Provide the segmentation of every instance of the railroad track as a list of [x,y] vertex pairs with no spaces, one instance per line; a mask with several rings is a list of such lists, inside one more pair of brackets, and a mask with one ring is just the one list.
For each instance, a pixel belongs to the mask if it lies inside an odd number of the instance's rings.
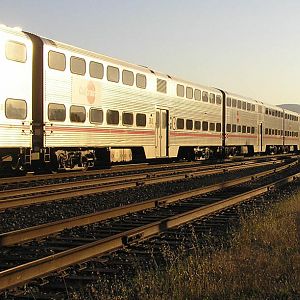
[[[43,276],[52,272],[59,272],[72,265],[78,265],[95,257],[99,257],[131,245],[141,243],[145,240],[197,219],[216,213],[250,199],[274,188],[298,179],[300,175],[299,162],[293,162],[285,166],[242,178],[204,188],[166,197],[160,198],[130,206],[115,209],[86,217],[69,220],[51,225],[55,225],[48,233],[44,231],[47,226],[43,228],[35,228],[37,233],[40,229],[39,237],[60,232],[56,238],[52,237],[44,241],[30,243],[24,248],[28,256],[29,249],[33,249],[33,257],[38,256],[36,248],[47,249],[48,255],[43,254],[40,258],[21,265],[15,266],[0,272],[0,291],[16,286],[21,285],[35,278]],[[15,238],[14,242],[7,237],[12,233],[7,233],[6,237],[2,235],[1,240],[2,245],[10,245],[38,237],[36,233],[26,239]],[[26,236],[25,231],[19,236]],[[17,252],[16,256],[21,255]]]
[[141,185],[148,185],[184,179],[190,177],[194,177],[206,175],[215,175],[239,169],[248,169],[262,165],[281,164],[285,160],[278,160],[276,161],[239,163],[230,163],[225,166],[217,165],[206,167],[193,166],[175,170],[166,170],[158,171],[148,170],[148,172],[140,174],[136,174],[124,175],[120,177],[98,178],[86,180],[78,182],[69,182],[54,184],[50,184],[43,186],[38,186],[0,191],[0,211],[2,210],[46,202],[65,200],[73,197],[77,197],[104,192],[109,192],[122,189],[126,189]]
[[57,183],[64,180],[75,181],[81,181],[98,177],[103,177],[122,176],[133,173],[141,172],[154,173],[161,170],[165,170],[167,171],[192,167],[207,169],[219,168],[220,166],[236,164],[240,162],[241,164],[249,162],[259,162],[276,159],[282,159],[291,158],[295,156],[294,154],[279,154],[281,155],[268,156],[246,157],[234,157],[230,159],[227,159],[218,163],[212,163],[208,161],[184,162],[175,162],[168,164],[141,164],[114,166],[110,169],[90,170],[86,172],[80,171],[73,171],[54,174],[29,174],[25,176],[12,177],[4,178],[0,178],[0,190],[5,190],[30,186],[30,185],[37,186],[42,186],[48,184]]
[[[202,174],[203,170],[199,172],[199,177],[195,171],[192,174],[184,173],[179,174],[171,172],[168,177],[159,176],[153,177],[149,176],[146,180],[146,184],[140,180],[127,182],[127,189],[120,189],[120,185],[124,186],[124,181],[119,182],[115,185],[99,185],[95,186],[91,189],[83,186],[83,190],[77,189],[73,191],[69,189],[61,191],[50,188],[50,194],[38,194],[27,197],[19,198],[9,198],[5,200],[1,200],[3,207],[5,204],[7,209],[0,212],[0,233],[24,228],[57,220],[74,217],[114,207],[121,206],[164,195],[168,195],[191,189],[202,187],[215,183],[221,183],[225,180],[233,179],[242,176],[245,171],[250,175],[260,171],[266,171],[285,164],[285,161],[253,163],[207,171]],[[27,207],[22,207],[23,203]],[[104,190],[109,192],[103,192]]]

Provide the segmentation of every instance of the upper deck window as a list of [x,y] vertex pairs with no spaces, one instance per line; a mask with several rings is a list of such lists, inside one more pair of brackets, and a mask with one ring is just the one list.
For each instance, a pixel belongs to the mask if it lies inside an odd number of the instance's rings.
[[72,56],[70,61],[70,65],[71,73],[79,75],[85,75],[86,71],[86,63],[84,59],[77,57]]
[[184,86],[183,85],[177,84],[177,96],[182,97],[184,97],[184,93],[185,95],[184,90]]
[[208,102],[208,92],[204,91],[202,93],[202,101],[204,102]]
[[103,79],[104,73],[104,68],[102,63],[98,63],[93,61],[91,61],[89,67],[89,69],[90,77],[99,79]]
[[194,94],[194,99],[200,101],[201,99],[201,91],[199,89],[195,89]]
[[163,93],[167,93],[167,84],[166,80],[161,79],[157,78],[157,91]]
[[112,66],[108,66],[107,69],[107,80],[113,82],[118,83],[119,81],[119,69],[116,67]]
[[5,54],[7,59],[18,62],[25,63],[27,59],[27,52],[25,44],[14,41],[8,41],[5,46]]
[[61,71],[64,71],[66,68],[66,58],[64,54],[62,53],[57,52],[53,51],[49,51],[48,54],[48,64],[49,68]]
[[186,97],[189,99],[193,99],[193,88],[189,87],[186,87]]
[[134,82],[134,75],[132,71],[127,70],[123,70],[122,73],[122,83],[126,85],[133,86]]
[[136,76],[136,86],[139,88],[146,89],[147,82],[146,77],[144,74],[137,73]]
[[215,104],[215,94],[211,93],[210,92],[209,97],[210,103]]

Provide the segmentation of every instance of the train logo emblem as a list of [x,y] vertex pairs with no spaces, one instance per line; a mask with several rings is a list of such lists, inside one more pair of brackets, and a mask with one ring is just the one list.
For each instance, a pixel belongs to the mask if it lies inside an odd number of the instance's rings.
[[87,85],[87,99],[90,104],[93,104],[95,101],[95,86],[93,82],[91,81],[89,81]]

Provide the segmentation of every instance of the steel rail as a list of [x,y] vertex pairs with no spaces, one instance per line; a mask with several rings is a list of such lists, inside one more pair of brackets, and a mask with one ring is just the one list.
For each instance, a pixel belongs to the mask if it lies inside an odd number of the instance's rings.
[[288,165],[275,169],[261,172],[253,175],[241,177],[241,178],[215,184],[185,192],[182,192],[175,195],[165,196],[157,199],[153,199],[141,202],[113,208],[94,213],[88,214],[81,216],[66,219],[18,230],[0,234],[0,246],[9,246],[29,241],[37,238],[41,238],[58,232],[78,226],[82,226],[126,215],[126,214],[138,212],[144,210],[167,205],[175,202],[180,201],[196,196],[200,196],[204,194],[237,185],[265,176],[278,172],[291,167],[297,163],[295,162]]
[[256,189],[221,201],[216,203],[199,208],[158,221],[109,237],[81,246],[49,256],[0,272],[0,291],[21,285],[35,278],[43,276],[53,272],[60,271],[71,265],[81,263],[97,256],[101,256],[124,247],[127,245],[145,240],[157,235],[165,231],[200,218],[220,211],[262,194],[275,187],[278,187],[295,180],[300,177],[300,172],[293,175]]
[[[225,167],[221,165],[208,166],[207,168],[197,165],[199,166],[187,167],[179,169],[161,170],[163,171],[148,170],[148,172],[140,174],[131,174],[112,177],[108,177],[92,179],[88,179],[79,181],[51,184],[40,186],[28,187],[8,190],[4,190],[0,191],[0,200],[4,198],[13,197],[19,196],[20,197],[35,193],[40,193],[55,190],[55,191],[62,190],[67,188],[70,189],[74,187],[86,187],[94,185],[107,184],[111,184],[116,182],[134,180],[141,180],[146,179],[152,177],[157,177],[165,175],[174,174],[183,174],[193,172],[209,172],[220,169],[224,170]],[[254,166],[262,163],[249,162],[245,163],[240,164],[242,165],[249,165]],[[235,167],[239,164],[236,163],[231,163],[225,166],[229,168]]]
[[[106,169],[90,170],[86,172],[80,171],[68,171],[63,173],[53,174],[35,174],[23,176],[12,177],[4,178],[0,178],[0,185],[7,184],[25,182],[44,180],[51,179],[61,179],[71,177],[77,177],[90,176],[102,174],[112,174],[126,171],[135,170],[138,166],[140,170],[149,169],[150,166],[152,169],[167,168],[171,168],[183,165],[185,163],[181,162],[180,163],[164,164],[151,164],[147,163],[124,165],[115,165],[110,169]],[[205,165],[201,166],[217,166],[223,164],[232,163],[232,161],[246,162],[266,160],[275,158],[279,159],[281,158],[292,157],[296,155],[289,152],[289,154],[268,155],[264,156],[244,157],[234,157],[224,160],[221,164]],[[198,161],[194,163],[199,165],[202,161]]]
[[[104,185],[98,186],[94,184],[92,185],[83,185],[80,189],[72,190],[57,190],[53,187],[46,187],[52,192],[47,194],[29,195],[30,196],[0,200],[0,211],[2,210],[46,202],[65,200],[75,197],[91,195],[99,193],[131,188],[138,186],[154,184],[168,182],[186,178],[199,176],[205,174],[205,175],[214,174],[218,174],[226,172],[229,170],[241,169],[241,165],[228,167],[224,167],[219,169],[207,170],[203,170],[189,174],[184,173],[180,174],[172,174],[167,177],[150,177],[144,174],[143,177],[136,178],[136,174],[133,180],[125,182],[120,182],[120,178],[118,179],[117,184],[113,182]],[[257,163],[246,165],[242,165],[242,168],[248,169],[254,167],[258,165],[264,165],[280,163],[279,161],[274,162],[269,162]],[[78,188],[78,183],[76,185]]]

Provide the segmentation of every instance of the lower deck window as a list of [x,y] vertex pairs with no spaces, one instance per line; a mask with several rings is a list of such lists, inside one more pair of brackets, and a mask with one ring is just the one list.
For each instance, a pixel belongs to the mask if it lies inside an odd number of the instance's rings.
[[73,105],[70,108],[70,121],[73,122],[77,122],[81,123],[85,122],[86,118],[86,112],[85,107],[81,106],[77,106]]
[[181,118],[177,118],[177,129],[184,129],[184,119]]
[[122,121],[123,125],[133,125],[133,113],[123,112],[122,115]]
[[118,125],[119,123],[119,112],[115,110],[107,110],[106,119],[107,117],[107,124],[112,125]]
[[207,121],[203,121],[202,124],[202,130],[204,131],[208,131],[208,122]]
[[65,121],[66,117],[66,108],[64,104],[50,103],[48,106],[48,117],[49,121]]
[[26,119],[27,115],[27,104],[25,100],[15,99],[10,99],[10,98],[6,100],[5,105],[5,114],[8,119],[17,119],[22,120]]
[[103,122],[103,110],[101,109],[91,108],[90,111],[90,122],[93,123],[97,123],[102,124]]
[[138,126],[145,127],[146,125],[146,115],[144,114],[139,113],[137,114],[136,115],[136,125]]

